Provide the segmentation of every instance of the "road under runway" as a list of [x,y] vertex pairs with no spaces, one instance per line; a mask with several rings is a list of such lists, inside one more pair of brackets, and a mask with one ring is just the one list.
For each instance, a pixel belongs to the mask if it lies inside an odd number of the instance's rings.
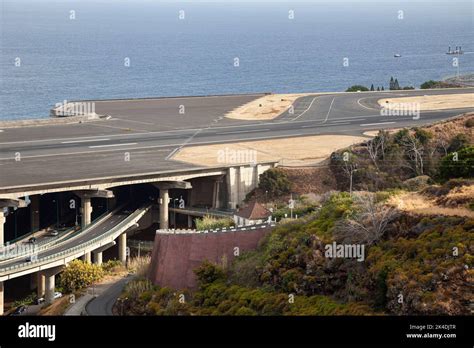
[[[383,128],[394,128],[425,124],[454,116],[474,109],[456,109],[436,111],[422,111],[418,120],[408,116],[382,116],[376,100],[388,97],[462,93],[472,93],[474,99],[474,89],[450,89],[444,90],[390,91],[382,92],[315,94],[295,100],[293,113],[285,112],[272,121],[244,121],[225,118],[226,113],[239,106],[262,96],[262,94],[249,95],[97,101],[96,112],[113,116],[110,120],[77,124],[4,129],[0,134],[0,195],[3,189],[59,181],[68,181],[153,172],[190,169],[198,167],[172,160],[171,155],[184,146],[291,137],[324,134],[339,134],[358,135],[366,131]],[[178,112],[184,108],[184,115]]]

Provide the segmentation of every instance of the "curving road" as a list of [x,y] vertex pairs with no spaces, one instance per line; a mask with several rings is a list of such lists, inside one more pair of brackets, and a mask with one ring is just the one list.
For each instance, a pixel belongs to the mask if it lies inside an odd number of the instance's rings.
[[[421,116],[417,121],[410,116],[382,116],[376,100],[387,97],[463,93],[474,93],[472,89],[430,90],[316,94],[300,98],[294,104],[294,113],[285,112],[273,121],[241,121],[224,118],[225,113],[239,106],[262,96],[262,94],[247,95],[96,101],[96,113],[111,115],[111,120],[77,124],[7,129],[0,133],[0,194],[8,188],[11,192],[23,185],[32,185],[58,181],[89,179],[112,175],[123,175],[197,168],[191,165],[175,161],[170,158],[175,151],[184,146],[254,140],[322,134],[349,134],[359,135],[367,130],[418,125],[448,118],[474,109],[457,109],[421,112]],[[124,159],[129,156],[129,161]]]

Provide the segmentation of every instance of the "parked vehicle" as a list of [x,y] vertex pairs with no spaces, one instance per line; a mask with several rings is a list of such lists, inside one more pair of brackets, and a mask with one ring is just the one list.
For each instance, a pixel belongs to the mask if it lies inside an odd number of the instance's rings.
[[60,292],[55,292],[54,295],[54,299],[61,298],[62,297],[62,293]]
[[35,244],[37,240],[37,238],[36,237],[32,237],[28,239],[28,242],[32,244]]
[[25,312],[27,307],[24,305],[20,305],[22,306],[17,307],[13,313],[11,315],[15,316],[20,315]]
[[45,300],[42,296],[41,298],[37,298],[35,301],[36,306],[37,305],[41,304],[45,302]]
[[50,236],[58,236],[59,235],[59,231],[55,230],[54,230],[50,232]]

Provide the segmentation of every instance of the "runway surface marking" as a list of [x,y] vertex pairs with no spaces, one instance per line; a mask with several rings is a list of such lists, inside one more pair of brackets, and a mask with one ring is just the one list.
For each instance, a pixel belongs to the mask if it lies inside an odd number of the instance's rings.
[[249,133],[263,131],[268,131],[271,129],[259,129],[257,130],[240,131],[225,132],[217,133],[215,134],[217,135],[234,134],[245,133]]
[[393,124],[397,122],[380,122],[382,123],[378,123],[364,124],[360,124],[360,126],[376,126],[380,125]]
[[109,138],[105,138],[107,139],[94,139],[78,140],[64,141],[60,143],[63,144],[70,144],[79,143],[90,142],[94,142],[107,141],[111,139]]
[[292,119],[292,121],[296,120],[305,114],[312,106],[314,102],[319,96],[315,96],[317,97],[314,97],[309,105],[301,114],[296,117]]
[[137,143],[126,143],[122,144],[115,144],[101,145],[89,146],[89,148],[98,148],[111,147],[122,146],[137,145]]
[[330,106],[325,119],[323,122],[324,123],[326,123],[328,119],[330,112],[332,108],[333,103],[334,103],[335,98],[334,96],[331,102]]

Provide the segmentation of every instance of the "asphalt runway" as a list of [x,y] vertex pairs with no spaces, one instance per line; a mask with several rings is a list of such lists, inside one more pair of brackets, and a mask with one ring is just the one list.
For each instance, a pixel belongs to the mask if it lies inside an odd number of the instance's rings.
[[[192,169],[197,167],[170,159],[170,155],[185,146],[256,140],[273,139],[323,134],[335,134],[361,135],[364,131],[385,128],[395,128],[426,124],[454,116],[474,109],[457,109],[421,112],[420,119],[415,119],[411,116],[382,116],[376,100],[387,97],[463,93],[471,93],[474,99],[474,88],[466,89],[399,91],[352,93],[335,93],[315,94],[297,99],[293,106],[294,112],[285,112],[272,121],[246,121],[223,118],[226,113],[239,106],[262,96],[262,94],[206,97],[190,97],[100,101],[96,101],[96,112],[112,116],[110,120],[68,125],[42,126],[5,129],[0,134],[0,192],[21,192],[21,186],[42,184],[54,181],[83,180],[115,175],[145,174],[151,172]],[[184,115],[178,112],[183,105],[185,110]]]

